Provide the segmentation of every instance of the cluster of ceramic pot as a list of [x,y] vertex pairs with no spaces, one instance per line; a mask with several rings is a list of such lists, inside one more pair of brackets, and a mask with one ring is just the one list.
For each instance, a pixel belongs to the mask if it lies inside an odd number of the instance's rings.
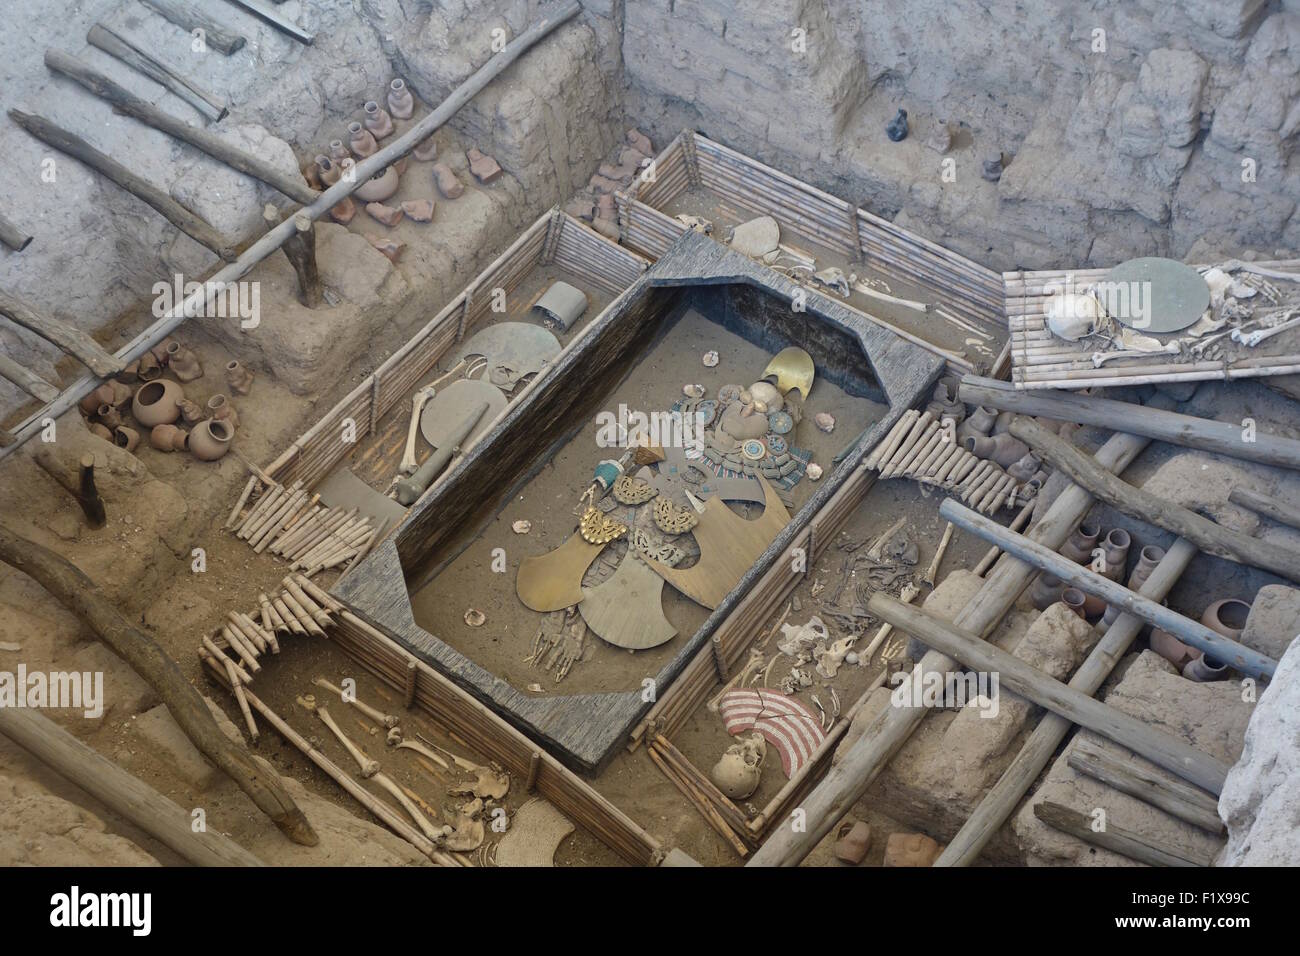
[[[1199,682],[1207,682],[1225,679],[1228,672],[1227,664],[1204,654],[1199,650],[1184,643],[1163,629],[1153,628],[1150,637],[1150,648],[1178,668],[1185,678]],[[1252,606],[1246,602],[1231,597],[1213,602],[1203,612],[1201,622],[1205,627],[1231,640],[1239,640]]]
[[[1099,522],[1090,517],[1083,520],[1060,549],[1061,555],[1077,563],[1087,565],[1094,571],[1114,581],[1119,581],[1123,576],[1132,542],[1129,533],[1120,528],[1112,529],[1103,539]],[[1068,586],[1058,578],[1044,572],[1035,579],[1029,591],[1029,597],[1035,608],[1041,611],[1060,600],[1086,620],[1095,621],[1109,611],[1106,602],[1099,597]],[[1153,557],[1148,568],[1142,560],[1134,571],[1134,577],[1141,571],[1140,581],[1144,581],[1163,553],[1158,549],[1143,549],[1144,560]]]
[[[208,417],[204,417],[202,407],[187,399],[181,381],[191,381],[203,374],[202,366],[193,352],[168,338],[130,365],[117,379],[103,382],[80,403],[89,420],[91,432],[133,453],[143,441],[162,452],[187,451],[201,461],[216,461],[230,450],[235,432],[233,407],[223,411],[228,402],[222,394],[208,401]],[[227,379],[233,384],[251,382],[251,375],[235,363],[236,376],[227,367]],[[179,381],[161,377],[164,368],[169,368]],[[182,421],[192,426],[188,432],[177,423]]]

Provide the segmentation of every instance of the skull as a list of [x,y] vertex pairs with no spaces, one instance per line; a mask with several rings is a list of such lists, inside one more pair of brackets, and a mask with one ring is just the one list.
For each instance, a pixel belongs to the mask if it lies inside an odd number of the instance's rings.
[[752,795],[758,787],[761,776],[762,765],[766,754],[766,742],[760,734],[754,733],[730,746],[711,770],[710,777],[722,792],[732,799],[745,799]]

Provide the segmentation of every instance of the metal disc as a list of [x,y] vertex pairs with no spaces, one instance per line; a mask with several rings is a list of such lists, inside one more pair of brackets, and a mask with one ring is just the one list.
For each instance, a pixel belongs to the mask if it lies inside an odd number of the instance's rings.
[[768,417],[769,426],[772,432],[779,435],[785,434],[791,431],[794,426],[793,418],[789,413],[782,410],[770,413]]
[[1096,287],[1094,293],[1108,314],[1120,324],[1141,332],[1159,334],[1177,332],[1194,324],[1209,306],[1210,292],[1204,279],[1194,268],[1174,260],[1160,257],[1141,257],[1124,262],[1112,269]]
[[742,453],[746,458],[752,461],[760,460],[766,456],[767,450],[763,441],[759,439],[749,439],[744,442],[741,447]]
[[482,380],[460,379],[442,389],[426,403],[421,413],[420,430],[425,439],[435,448],[440,448],[449,432],[456,428],[480,403],[488,402],[488,411],[482,415],[474,429],[465,440],[466,443],[491,425],[508,403],[506,397],[498,387]]

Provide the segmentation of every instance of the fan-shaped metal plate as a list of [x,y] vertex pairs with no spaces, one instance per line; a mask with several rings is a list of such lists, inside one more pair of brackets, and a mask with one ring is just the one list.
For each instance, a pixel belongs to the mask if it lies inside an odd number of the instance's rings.
[[1108,314],[1120,324],[1144,333],[1163,334],[1180,331],[1194,324],[1209,306],[1210,292],[1204,279],[1194,268],[1174,260],[1160,257],[1141,257],[1124,262],[1112,269],[1095,288],[1094,293]]
[[435,448],[440,448],[447,438],[480,403],[488,403],[488,409],[481,417],[471,433],[461,444],[466,444],[493,423],[508,404],[506,397],[498,387],[482,380],[460,379],[439,390],[437,394],[425,404],[421,414],[420,429],[426,441]]
[[452,358],[452,365],[467,356],[482,355],[488,363],[484,379],[505,388],[512,388],[523,376],[538,372],[560,353],[562,347],[553,333],[539,325],[517,322],[501,322],[481,329],[463,343]]

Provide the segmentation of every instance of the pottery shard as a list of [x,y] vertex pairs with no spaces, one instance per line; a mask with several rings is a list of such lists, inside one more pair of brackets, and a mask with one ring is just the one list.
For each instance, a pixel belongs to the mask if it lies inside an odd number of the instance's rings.
[[330,213],[331,218],[336,222],[345,225],[351,222],[355,215],[356,211],[356,203],[349,197],[345,197],[341,202],[331,208]]
[[405,248],[405,243],[395,240],[366,233],[365,237],[368,242],[395,264],[398,262]]
[[439,162],[432,167],[433,175],[438,189],[445,198],[454,200],[462,195],[464,191],[464,187],[450,167],[446,164]]
[[885,850],[883,864],[887,867],[927,867],[932,865],[942,851],[942,846],[931,838],[922,834],[908,833],[893,833],[888,839]]
[[488,184],[499,178],[502,173],[502,169],[495,159],[486,155],[476,148],[470,148],[466,154],[471,172],[480,183]]
[[643,133],[635,128],[627,130],[626,137],[626,143],[646,156],[654,156],[654,149],[651,140]]
[[597,175],[616,181],[625,187],[630,184],[637,171],[636,166],[628,166],[603,163],[598,168]]
[[401,202],[401,211],[413,221],[425,223],[432,221],[435,210],[435,200],[428,198],[408,200]]
[[618,191],[622,186],[619,182],[597,173],[590,178],[589,183],[591,189],[597,193],[606,194],[611,194]]
[[378,202],[370,202],[365,207],[366,212],[372,217],[381,223],[389,227],[396,226],[401,220],[404,214],[402,208],[394,208]]

